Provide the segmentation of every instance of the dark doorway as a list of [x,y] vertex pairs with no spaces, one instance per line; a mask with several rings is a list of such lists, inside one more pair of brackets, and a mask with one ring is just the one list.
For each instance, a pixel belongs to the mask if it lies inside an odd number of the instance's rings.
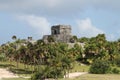
[[57,34],[57,30],[54,30],[54,34]]

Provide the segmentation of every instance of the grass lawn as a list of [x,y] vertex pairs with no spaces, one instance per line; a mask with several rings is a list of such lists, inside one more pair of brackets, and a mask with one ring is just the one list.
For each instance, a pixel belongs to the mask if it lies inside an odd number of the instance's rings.
[[114,74],[84,74],[86,75],[82,75],[76,78],[70,79],[59,79],[62,80],[120,80],[120,75]]
[[[24,67],[24,65],[20,63],[19,64],[19,68],[17,70],[16,66],[16,62],[11,62],[11,65],[9,61],[3,61],[5,62],[0,61],[0,68],[10,68],[11,67],[10,71],[12,71],[12,72],[22,76],[26,76],[24,77],[29,76],[31,76],[31,72],[30,69],[25,70]],[[4,78],[1,80],[28,80],[30,79],[22,78]],[[30,67],[29,66],[29,68],[30,68]]]
[[71,72],[88,72],[89,71],[89,67],[91,66],[85,65],[80,64],[82,63],[77,62],[73,63],[74,65],[72,70],[69,71]]
[[[61,80],[120,80],[120,74],[86,74],[82,75],[76,78],[68,79],[69,78],[63,79],[58,79]],[[11,66],[12,68],[12,70],[10,71],[14,72],[15,71],[18,75],[20,72],[20,76],[21,75],[25,74],[23,75],[28,76],[26,75],[31,76],[31,66],[27,66],[29,67],[27,71],[26,69],[25,71],[24,66],[23,64],[19,64],[19,69],[16,69],[16,63],[12,62],[12,65],[9,64],[9,62],[0,62],[0,67],[2,68],[6,68]],[[81,65],[80,63],[76,62],[75,62],[73,67],[74,68],[70,70],[70,74],[72,72],[88,72],[89,71],[89,67],[91,66],[85,65]],[[28,80],[30,79],[20,78],[8,78],[10,79],[5,78],[7,79],[1,79],[4,80]]]
[[11,62],[11,65],[9,61],[3,61],[5,62],[0,61],[0,68],[9,68],[10,71],[16,74],[21,75],[26,75],[24,76],[28,75],[28,76],[32,74],[33,66],[32,67],[28,65],[26,69],[24,66],[24,64],[20,63],[19,62],[19,67],[17,69],[16,64],[16,62]]
[[[63,79],[58,79],[61,80],[120,80],[120,75],[114,74],[84,74],[86,75],[82,75],[76,78],[75,78],[67,79],[69,78]],[[1,79],[4,80],[28,80],[30,79],[20,78],[11,78],[7,79]]]
[[[19,67],[17,69],[16,66],[16,62],[11,62],[11,65],[9,61],[5,61],[5,62],[0,61],[0,68],[8,68],[9,67],[11,72],[12,71],[14,73],[22,75],[24,74],[27,75],[31,75],[33,69],[33,65],[32,67],[30,66],[29,65],[27,69],[24,68],[24,64],[19,63]],[[70,70],[70,72],[88,72],[90,66],[86,65],[80,65],[82,64],[78,62],[74,62],[73,65],[73,69]],[[10,68],[10,67],[11,67],[12,68]]]

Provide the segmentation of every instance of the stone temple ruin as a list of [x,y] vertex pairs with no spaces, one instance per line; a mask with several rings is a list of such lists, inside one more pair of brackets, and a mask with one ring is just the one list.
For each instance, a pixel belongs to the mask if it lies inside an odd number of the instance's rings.
[[62,42],[69,43],[72,37],[71,32],[71,26],[69,25],[55,25],[51,27],[51,35],[44,35],[43,37],[43,41],[47,43],[49,38],[52,37],[53,38],[55,42]]

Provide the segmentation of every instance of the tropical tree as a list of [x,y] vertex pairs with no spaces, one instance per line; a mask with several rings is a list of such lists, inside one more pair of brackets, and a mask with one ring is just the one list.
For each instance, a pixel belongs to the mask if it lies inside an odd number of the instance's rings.
[[16,35],[13,35],[12,38],[14,40],[18,39],[17,38]]

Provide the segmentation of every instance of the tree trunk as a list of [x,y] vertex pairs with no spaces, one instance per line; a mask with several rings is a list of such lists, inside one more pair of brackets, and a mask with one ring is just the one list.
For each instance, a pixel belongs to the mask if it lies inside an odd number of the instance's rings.
[[16,64],[17,70],[18,68],[18,66],[19,64],[17,59]]

